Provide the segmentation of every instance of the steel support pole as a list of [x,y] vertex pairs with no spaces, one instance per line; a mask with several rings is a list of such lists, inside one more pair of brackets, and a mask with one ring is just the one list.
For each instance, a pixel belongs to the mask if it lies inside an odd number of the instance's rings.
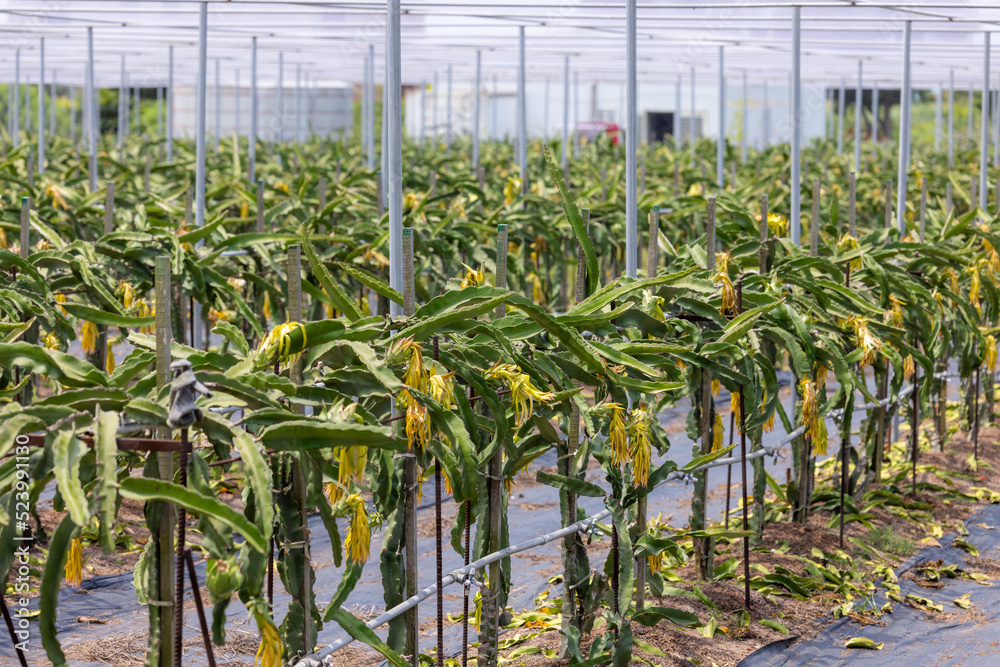
[[695,75],[695,67],[691,65],[690,72],[690,115],[688,129],[688,143],[693,147],[696,142],[696,121],[695,116],[696,112]]
[[476,55],[476,64],[473,97],[472,138],[472,165],[475,170],[479,167],[480,159],[480,123],[481,101],[481,51],[477,50]]
[[790,179],[791,195],[790,215],[792,242],[796,245],[800,245],[801,237],[801,189],[800,185],[801,103],[801,41],[800,37],[801,7],[793,7],[792,24],[792,97],[791,130],[791,175]]
[[283,52],[279,52],[279,57],[277,91],[277,114],[276,137],[276,142],[280,144],[284,142],[284,105],[283,82]]
[[942,137],[943,115],[943,87],[939,85],[935,90],[935,114],[934,137],[934,148],[935,152],[939,151]]
[[518,138],[518,159],[522,184],[522,193],[528,193],[528,180],[527,147],[528,139],[526,109],[526,78],[525,37],[525,26],[519,26],[519,54],[517,114]]
[[625,120],[626,160],[626,253],[625,260],[627,277],[636,279],[638,262],[637,214],[638,210],[637,190],[637,60],[636,34],[637,30],[637,0],[626,0],[626,108]]
[[838,155],[842,155],[844,147],[845,104],[846,100],[846,84],[843,78],[838,91],[837,128],[837,137],[836,139]]
[[452,65],[448,63],[447,70],[447,83],[446,106],[446,155],[450,155],[452,139],[452,106],[453,86]]
[[37,112],[38,116],[37,129],[37,154],[36,169],[39,174],[44,173],[45,154],[46,142],[45,116],[45,37],[39,39],[39,79],[37,101]]
[[716,179],[717,185],[720,189],[724,187],[725,183],[725,166],[724,161],[725,157],[726,137],[725,102],[725,79],[724,46],[718,46],[718,131],[716,157]]
[[301,64],[297,62],[296,67],[295,109],[294,143],[300,143],[302,138],[301,131],[301,120],[302,116],[301,101]]
[[568,166],[569,152],[568,146],[569,140],[570,80],[569,56],[564,56],[564,100],[563,123],[563,131],[562,152],[561,165],[565,175]]
[[361,115],[360,122],[360,140],[362,153],[365,157],[367,166],[368,150],[368,113],[367,109],[368,101],[368,75],[369,69],[367,56],[362,56],[361,96],[360,105],[360,111]]
[[990,58],[991,32],[984,32],[983,77],[983,83],[981,107],[980,165],[979,174],[979,206],[983,211],[987,210],[988,193],[989,141],[990,117]]
[[58,71],[54,69],[52,73],[52,79],[50,85],[48,106],[49,112],[49,124],[48,133],[50,137],[54,137],[56,134],[56,105],[55,101],[57,96],[57,86],[56,84]]
[[220,142],[220,137],[222,129],[221,122],[221,96],[220,73],[220,59],[215,59],[214,103],[215,107],[214,112],[214,152],[218,154]]
[[856,91],[855,110],[854,139],[854,171],[861,174],[861,156],[862,134],[863,102],[863,62],[858,60],[858,75]]
[[873,144],[877,144],[879,139],[879,86],[877,82],[873,86],[873,99],[872,103],[873,121],[873,131],[872,140]]
[[248,138],[248,169],[249,179],[252,183],[256,181],[255,161],[256,157],[256,142],[258,134],[258,106],[257,83],[257,36],[251,37],[251,69],[250,92],[250,132]]
[[237,141],[239,141],[241,121],[240,108],[241,87],[240,82],[240,70],[236,68],[235,73],[234,108],[234,129],[237,137]]
[[768,97],[768,85],[766,79],[762,85],[762,124],[763,128],[762,135],[762,143],[765,148],[769,146],[770,142],[770,115]]
[[[386,62],[388,89],[385,97],[387,104],[387,130],[388,146],[383,149],[387,151],[388,161],[388,212],[389,216],[390,286],[403,293],[402,204],[402,152],[401,99],[401,73],[400,0],[387,0],[386,49]],[[402,307],[394,301],[390,301],[390,316],[397,317],[402,315]]]
[[676,79],[675,90],[675,101],[674,112],[673,135],[675,148],[682,146],[684,139],[681,131],[682,125],[682,75],[678,74]]
[[[204,226],[206,204],[205,199],[206,181],[206,100],[207,78],[207,18],[208,2],[202,2],[200,6],[198,41],[198,63],[196,87],[196,129],[195,133],[196,145],[195,206],[195,225],[199,227]],[[201,304],[195,299],[192,310],[193,330],[191,346],[197,349],[202,348],[203,338],[203,324],[201,316]],[[199,241],[195,246],[200,247],[204,241]]]
[[[1000,167],[1000,89],[997,89],[992,97],[991,115],[993,123],[992,141],[994,150],[993,163],[994,167]],[[1000,192],[997,192],[997,198],[1000,202]]]
[[910,66],[911,39],[912,25],[910,21],[905,21],[904,25],[903,44],[903,66],[901,90],[901,107],[899,129],[899,141],[897,187],[897,226],[901,236],[906,234],[906,219],[907,183],[909,154],[911,99]]
[[[173,107],[174,96],[173,90],[174,54],[174,47],[170,46],[168,50],[168,85],[166,91],[166,129],[167,143],[166,150],[168,163],[173,161],[174,112]],[[255,44],[257,38],[253,38]]]
[[747,156],[747,140],[748,122],[747,118],[748,110],[748,94],[747,71],[743,69],[742,76],[742,91],[741,114],[740,154],[741,163],[745,163]]
[[366,149],[369,170],[374,171],[376,166],[375,117],[375,88],[374,65],[374,46],[369,44],[368,69],[368,91],[367,116],[365,120],[368,128],[367,137],[368,143]]
[[124,144],[126,121],[125,120],[125,88],[126,84],[125,77],[126,65],[125,54],[120,55],[120,84],[117,101],[117,146],[120,152],[123,150]]
[[164,90],[162,86],[156,86],[156,106],[157,128],[157,136],[162,137],[164,132],[163,117],[163,92]]
[[96,134],[98,122],[95,116],[97,112],[94,102],[94,89],[95,85],[94,68],[93,28],[88,26],[87,31],[87,43],[88,55],[86,85],[86,100],[83,107],[90,110],[86,115],[89,156],[89,164],[88,169],[90,190],[91,194],[97,191],[97,138]]
[[948,124],[947,130],[948,136],[948,165],[950,169],[954,166],[954,127],[955,105],[955,97],[954,70],[949,70],[949,101]]

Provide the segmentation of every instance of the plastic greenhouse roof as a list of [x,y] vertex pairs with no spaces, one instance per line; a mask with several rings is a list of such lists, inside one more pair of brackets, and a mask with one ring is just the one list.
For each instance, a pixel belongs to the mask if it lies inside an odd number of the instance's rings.
[[[949,72],[953,70],[957,89],[982,85],[984,32],[1000,31],[1000,2],[868,2],[861,0],[806,2],[646,2],[638,3],[637,67],[640,84],[671,84],[694,67],[699,77],[718,77],[718,46],[725,46],[726,77],[741,77],[745,70],[751,83],[767,81],[784,87],[791,68],[792,6],[801,6],[802,84],[856,85],[858,61],[863,61],[865,86],[899,87],[904,21],[912,21],[912,82],[916,90],[948,85]],[[476,50],[482,51],[483,80],[514,81],[517,65],[518,28],[525,25],[528,80],[562,79],[564,56],[583,81],[622,81],[625,75],[625,3],[581,0],[520,1],[402,0],[402,80],[405,86],[428,81],[451,65],[456,86],[471,84]],[[45,37],[46,81],[72,85],[83,85],[87,27],[93,27],[97,86],[114,88],[120,84],[121,55],[125,55],[130,87],[166,85],[168,47],[174,45],[175,85],[193,85],[197,68],[198,0],[138,0],[122,1],[72,0],[4,0],[0,7],[0,30],[5,40],[0,52],[0,81],[13,82],[15,51],[20,51],[21,82],[38,82],[39,38]],[[383,78],[386,2],[360,1],[208,0],[209,86],[214,84],[213,60],[219,60],[223,86],[234,84],[238,70],[242,86],[249,85],[251,36],[258,37],[258,83],[272,87],[278,79],[278,52],[283,53],[285,87],[295,85],[296,66],[300,66],[304,83],[360,82],[369,45],[374,46],[376,79]]]

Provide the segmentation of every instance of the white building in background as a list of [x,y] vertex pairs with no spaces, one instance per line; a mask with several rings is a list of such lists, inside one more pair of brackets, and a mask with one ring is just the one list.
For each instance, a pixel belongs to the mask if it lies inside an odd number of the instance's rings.
[[[746,134],[747,145],[759,147],[766,143],[781,143],[790,141],[789,90],[787,79],[779,78],[765,88],[763,84],[748,85]],[[578,100],[574,100],[574,87],[570,86],[570,128],[575,122],[605,121],[624,127],[625,82],[587,81],[580,76]],[[676,76],[658,85],[640,82],[637,103],[639,115],[640,142],[649,142],[664,134],[672,135],[677,125]],[[529,136],[557,138],[562,137],[564,108],[563,81],[553,77],[548,81],[529,81],[527,85],[527,121]],[[719,101],[717,79],[715,73],[699,72],[705,83],[696,83],[693,115],[689,72],[682,77],[680,121],[685,138],[693,116],[695,134],[700,137],[717,138]],[[516,89],[510,80],[497,85],[491,80],[484,80],[481,94],[480,137],[496,139],[513,138],[516,133]],[[425,136],[445,136],[447,126],[447,86],[440,84],[436,95],[437,127],[433,125],[435,98],[431,82],[422,96],[419,86],[405,93],[406,131],[413,139],[420,136],[423,116]],[[802,85],[802,131],[804,140],[825,136],[824,86]],[[471,134],[473,110],[473,86],[454,83],[452,105],[452,135]],[[743,110],[741,79],[734,77],[726,86],[726,135],[731,143],[740,144]],[[427,106],[421,114],[421,98]]]
[[[301,101],[297,106],[295,85],[283,87],[283,114],[279,119],[277,87],[258,86],[258,138],[273,141],[283,135],[286,140],[298,139],[305,140],[311,134],[324,136],[350,130],[352,126],[352,86],[347,83],[325,83],[320,87],[301,87]],[[236,131],[242,136],[249,136],[251,120],[251,92],[249,86],[243,84],[238,90],[233,86],[222,86],[220,92],[220,128],[216,128],[216,95],[214,87],[209,83],[206,96],[206,133],[211,136],[230,137]],[[196,87],[191,86],[175,86],[173,103],[174,115],[174,132],[181,137],[193,137],[195,132]]]

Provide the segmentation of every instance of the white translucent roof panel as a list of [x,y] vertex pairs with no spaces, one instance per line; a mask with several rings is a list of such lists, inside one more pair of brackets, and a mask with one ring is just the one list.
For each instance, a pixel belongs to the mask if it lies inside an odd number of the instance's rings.
[[[951,70],[960,89],[982,84],[984,32],[1000,31],[1000,1],[876,3],[863,0],[810,2],[692,2],[647,0],[638,4],[638,75],[641,83],[667,83],[694,67],[700,76],[717,76],[718,45],[726,48],[726,76],[741,76],[745,70],[752,83],[765,80],[785,81],[790,70],[792,4],[802,6],[802,79],[805,84],[855,84],[858,60],[863,61],[865,86],[896,87],[901,75],[903,22],[912,21],[912,79],[915,90],[946,84]],[[625,70],[624,3],[582,0],[496,1],[402,0],[403,84],[417,84],[442,75],[451,64],[456,85],[469,85],[477,50],[483,51],[483,77],[512,81],[516,69],[518,27],[525,26],[529,80],[562,76],[564,55],[585,80],[622,81]],[[199,2],[183,0],[60,0],[0,0],[0,81],[13,81],[15,52],[20,51],[21,81],[38,81],[39,38],[44,37],[47,78],[55,71],[59,83],[82,85],[88,26],[94,29],[96,79],[100,87],[118,87],[123,54],[132,86],[155,86],[167,83],[167,47],[175,46],[175,84],[194,83]],[[311,83],[362,80],[363,58],[374,46],[376,78],[383,77],[385,2],[210,0],[208,12],[209,86],[214,82],[214,60],[219,60],[223,85],[249,82],[251,36],[257,36],[259,84],[273,86],[278,78],[278,53],[283,53],[285,86],[294,85],[296,66]]]

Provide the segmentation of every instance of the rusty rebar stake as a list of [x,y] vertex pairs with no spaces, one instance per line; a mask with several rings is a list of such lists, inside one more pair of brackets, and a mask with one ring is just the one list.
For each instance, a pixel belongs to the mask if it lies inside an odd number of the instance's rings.
[[[747,455],[746,446],[746,411],[745,388],[741,386],[739,394],[740,416],[740,439],[741,455],[742,495],[743,513],[742,513],[743,533],[749,533],[748,485],[746,459]],[[745,606],[748,613],[751,607],[750,590],[750,565],[749,560],[750,556],[749,539],[745,534],[743,540],[744,562],[745,596]],[[737,314],[742,313],[742,276],[737,283]]]
[[[725,515],[724,526],[728,529],[729,523],[731,499],[731,490],[732,464],[728,464],[727,469],[726,496]],[[729,439],[728,447],[733,446],[735,421],[735,412],[731,411],[730,414]]]
[[214,651],[202,601],[192,553],[190,548],[185,548],[185,558],[187,565],[190,583],[198,615],[209,667],[216,667]]
[[[443,604],[443,559],[442,536],[442,483],[441,464],[440,460],[435,460],[435,537],[436,559],[436,582],[437,658],[438,667],[444,667],[444,632],[443,623],[444,619]],[[439,359],[439,338],[436,334],[432,340],[432,357],[436,363]]]
[[12,644],[17,652],[21,667],[28,667],[25,655],[19,647],[15,630],[9,610],[7,606],[3,595],[0,595],[0,608],[6,625],[10,634]]
[[[182,667],[183,606],[184,568],[184,551],[186,547],[186,511],[183,506],[177,506],[177,513],[176,571],[175,575],[176,587],[174,607],[175,620],[174,627],[174,667]],[[182,488],[187,486],[188,451],[190,447],[187,428],[182,428],[181,433],[181,449],[179,455],[179,484]]]

